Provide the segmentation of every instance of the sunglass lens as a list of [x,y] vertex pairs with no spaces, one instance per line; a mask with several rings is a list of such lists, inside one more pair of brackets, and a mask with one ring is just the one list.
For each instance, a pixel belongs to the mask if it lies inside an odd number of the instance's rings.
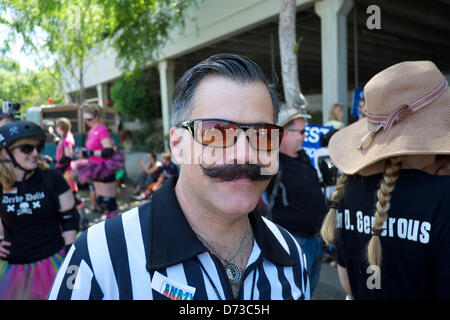
[[275,126],[268,124],[264,124],[266,125],[261,125],[255,126],[249,130],[248,134],[250,143],[255,150],[266,151],[270,151],[278,148],[280,143],[280,138],[282,135],[279,128]]
[[26,154],[29,154],[33,152],[35,146],[30,144],[24,144],[26,145],[22,145],[19,147],[20,151]]
[[236,131],[239,127],[235,124],[227,121],[219,120],[199,120],[195,125],[195,136],[197,140],[202,144],[206,146],[217,147],[221,147],[221,148],[229,146],[233,144]]
[[36,145],[30,144],[24,144],[19,146],[20,151],[25,154],[30,154],[34,151],[35,147],[38,153],[42,153],[41,152],[43,148],[43,145],[41,144]]

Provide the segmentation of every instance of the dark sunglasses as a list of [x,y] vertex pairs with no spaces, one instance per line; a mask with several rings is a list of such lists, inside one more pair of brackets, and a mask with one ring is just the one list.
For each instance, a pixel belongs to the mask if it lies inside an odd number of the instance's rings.
[[93,118],[84,118],[85,121],[89,122],[93,120]]
[[17,146],[14,148],[19,148],[22,153],[26,154],[30,154],[36,149],[38,153],[41,153],[42,149],[43,151],[44,145],[42,144],[35,145],[33,144],[22,144]]
[[286,131],[293,132],[298,132],[302,135],[304,135],[306,131],[305,129],[299,130],[293,129],[289,129]]
[[244,124],[222,119],[196,119],[185,121],[179,124],[178,127],[187,129],[191,132],[194,139],[198,142],[205,146],[220,148],[226,148],[235,144],[238,138],[241,129],[245,132],[250,145],[254,149],[260,151],[271,151],[279,148],[283,134],[283,128],[274,124],[266,123]]

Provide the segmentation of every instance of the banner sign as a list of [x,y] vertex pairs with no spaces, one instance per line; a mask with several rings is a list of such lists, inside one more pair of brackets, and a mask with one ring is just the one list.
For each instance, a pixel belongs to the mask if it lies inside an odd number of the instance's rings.
[[306,137],[303,143],[303,148],[309,157],[313,165],[317,168],[317,156],[318,150],[322,148],[320,141],[320,136],[324,135],[334,128],[330,126],[322,126],[308,125],[305,127],[306,133]]

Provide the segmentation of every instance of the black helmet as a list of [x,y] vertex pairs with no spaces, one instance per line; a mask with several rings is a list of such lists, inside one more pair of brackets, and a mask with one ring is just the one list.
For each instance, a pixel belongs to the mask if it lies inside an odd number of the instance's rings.
[[22,120],[18,120],[16,121],[11,121],[6,123],[0,127],[0,149],[11,146],[16,140],[24,138],[29,138],[34,137],[45,141],[46,136],[42,128],[33,122]]

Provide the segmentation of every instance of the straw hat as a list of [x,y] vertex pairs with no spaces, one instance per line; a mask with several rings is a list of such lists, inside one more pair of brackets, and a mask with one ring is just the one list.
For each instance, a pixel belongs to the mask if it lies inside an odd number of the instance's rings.
[[366,117],[349,126],[338,131],[331,139],[329,145],[330,156],[335,165],[346,174],[354,174],[363,169],[384,159],[396,156],[409,155],[450,154],[450,92],[446,79],[431,61],[402,62],[383,70],[372,78],[363,89],[366,100]]
[[297,118],[310,119],[312,115],[309,115],[304,112],[300,112],[297,108],[284,104],[280,109],[278,117],[277,125],[283,127],[290,122]]

